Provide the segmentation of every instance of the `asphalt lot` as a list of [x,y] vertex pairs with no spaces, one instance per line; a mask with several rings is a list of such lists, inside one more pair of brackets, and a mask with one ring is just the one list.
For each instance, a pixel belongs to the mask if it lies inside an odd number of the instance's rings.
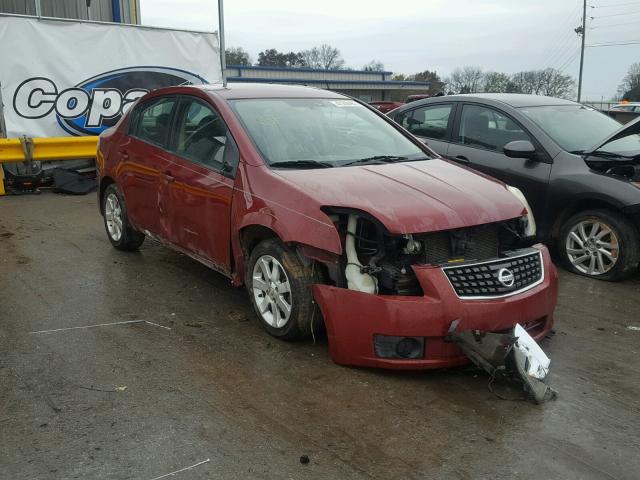
[[[190,259],[147,241],[139,253],[122,253],[109,246],[93,196],[75,197],[46,194],[0,198],[0,479],[153,479],[210,460],[169,477],[177,479],[257,478],[396,479],[542,479],[638,479],[640,467],[640,277],[621,284],[597,282],[562,272],[555,336],[542,343],[552,361],[553,383],[560,397],[542,406],[501,399],[489,391],[487,375],[466,369],[411,374],[341,367],[330,362],[326,340],[291,345],[271,339],[257,324],[244,290],[232,288],[227,279]],[[34,332],[115,322],[133,323],[41,333]],[[502,396],[517,397],[519,392],[498,386]],[[302,455],[309,456],[309,464],[299,462]]]

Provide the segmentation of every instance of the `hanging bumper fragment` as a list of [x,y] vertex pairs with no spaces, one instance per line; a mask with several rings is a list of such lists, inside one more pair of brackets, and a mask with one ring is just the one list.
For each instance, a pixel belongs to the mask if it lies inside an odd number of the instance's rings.
[[525,391],[539,404],[555,397],[556,393],[548,384],[550,360],[540,347],[524,328],[518,324],[508,333],[497,333],[475,330],[459,332],[455,330],[459,321],[454,321],[451,325],[449,338],[458,345],[474,364],[488,373],[494,378],[513,379],[521,383]]

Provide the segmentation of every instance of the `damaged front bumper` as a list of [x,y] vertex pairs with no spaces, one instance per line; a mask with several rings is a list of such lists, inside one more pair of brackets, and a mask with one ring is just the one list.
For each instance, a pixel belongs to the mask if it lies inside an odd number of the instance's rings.
[[[412,267],[424,292],[424,296],[406,296],[374,295],[331,286],[318,284],[313,287],[314,298],[322,311],[329,340],[329,348],[333,361],[339,364],[397,369],[427,369],[457,366],[469,363],[469,359],[449,336],[451,324],[457,320],[456,331],[461,332],[475,330],[490,332],[511,332],[516,324],[521,324],[534,339],[539,340],[551,330],[553,323],[553,313],[557,298],[557,274],[544,245],[535,245],[541,254],[544,273],[541,282],[524,291],[498,298],[465,299],[457,295],[441,267],[426,265]],[[392,338],[413,339],[414,347],[405,358],[392,358],[380,355],[382,350],[378,339]]]
[[535,341],[521,325],[517,324],[511,332],[505,333],[492,333],[475,330],[462,332],[456,331],[457,322],[453,322],[450,332],[450,337],[478,367],[484,370],[491,375],[492,379],[499,377],[506,379],[518,379],[527,394],[531,396],[536,403],[542,403],[556,396],[556,392],[547,384],[550,364],[550,360]]

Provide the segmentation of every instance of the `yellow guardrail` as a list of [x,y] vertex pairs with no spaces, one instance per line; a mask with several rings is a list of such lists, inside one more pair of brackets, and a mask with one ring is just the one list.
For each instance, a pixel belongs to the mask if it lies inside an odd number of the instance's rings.
[[[92,158],[96,156],[98,136],[85,136],[83,137],[30,138],[26,137],[15,139],[0,139],[0,163],[31,161],[66,160]],[[0,166],[0,195],[4,195],[4,174]]]
[[28,159],[28,152],[24,151],[28,148],[28,143],[31,142],[32,148],[32,153],[31,160],[37,161],[56,160],[64,160],[84,158],[92,158],[96,156],[97,142],[98,136],[84,136],[82,137],[73,137],[5,139],[0,139],[0,163],[24,161]]

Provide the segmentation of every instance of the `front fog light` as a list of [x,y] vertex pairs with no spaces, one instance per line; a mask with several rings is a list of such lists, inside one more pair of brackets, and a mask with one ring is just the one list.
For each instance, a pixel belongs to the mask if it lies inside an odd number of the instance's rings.
[[424,338],[420,337],[407,337],[378,335],[374,335],[374,344],[375,352],[378,357],[385,358],[418,359],[424,357]]

